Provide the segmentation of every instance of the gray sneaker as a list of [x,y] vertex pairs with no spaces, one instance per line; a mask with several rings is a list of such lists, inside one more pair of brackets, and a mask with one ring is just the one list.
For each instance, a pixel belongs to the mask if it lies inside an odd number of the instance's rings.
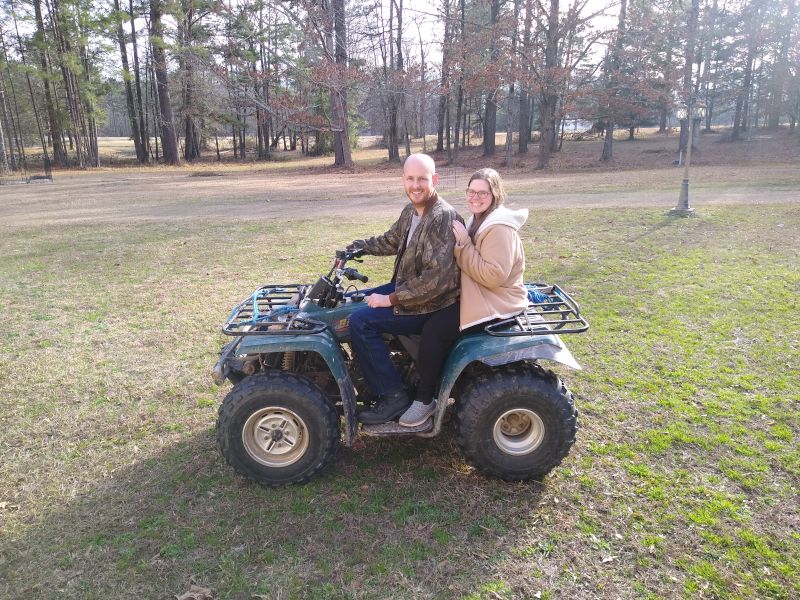
[[399,424],[406,427],[413,427],[423,424],[434,412],[436,408],[436,402],[435,400],[428,404],[423,404],[420,400],[415,400],[399,419]]

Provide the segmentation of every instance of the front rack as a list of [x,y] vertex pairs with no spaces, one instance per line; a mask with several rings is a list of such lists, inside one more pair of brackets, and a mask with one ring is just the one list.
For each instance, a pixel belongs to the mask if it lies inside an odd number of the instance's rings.
[[264,285],[234,308],[222,329],[223,333],[230,336],[257,335],[295,335],[320,333],[326,328],[326,324],[306,317],[301,317],[297,305],[305,292],[307,285],[295,284],[285,285]]
[[589,324],[587,320],[580,315],[580,309],[577,303],[562,289],[556,285],[550,285],[542,283],[525,284],[529,292],[529,304],[525,311],[518,315],[486,326],[485,331],[490,335],[503,337],[508,336],[527,336],[578,333],[588,330]]

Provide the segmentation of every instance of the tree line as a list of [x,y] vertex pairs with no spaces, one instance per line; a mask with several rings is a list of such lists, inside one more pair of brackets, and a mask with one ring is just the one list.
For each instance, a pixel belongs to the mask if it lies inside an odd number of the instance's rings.
[[[109,126],[133,140],[138,162],[175,164],[229,151],[236,160],[268,160],[278,148],[333,155],[334,165],[350,166],[357,134],[367,131],[382,137],[390,161],[410,152],[411,139],[436,134],[435,150],[455,162],[462,149],[479,144],[485,156],[525,154],[536,143],[538,168],[548,167],[551,154],[560,150],[568,121],[587,121],[605,140],[600,160],[612,160],[615,128],[627,128],[630,138],[643,123],[665,132],[678,107],[704,106],[704,129],[723,122],[730,125],[732,139],[742,138],[752,127],[787,125],[794,134],[800,110],[800,33],[797,0],[621,0],[599,7],[588,0],[415,0],[167,0],[0,0],[0,170],[23,169],[30,147],[37,146],[46,164],[62,167],[99,167],[98,134]],[[686,146],[688,117],[681,120],[680,144]],[[506,132],[504,148],[495,147],[496,132]]]

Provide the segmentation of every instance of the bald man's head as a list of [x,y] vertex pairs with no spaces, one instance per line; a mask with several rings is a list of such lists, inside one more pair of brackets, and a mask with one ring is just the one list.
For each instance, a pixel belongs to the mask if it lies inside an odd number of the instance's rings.
[[438,183],[438,176],[435,172],[435,164],[432,158],[425,154],[417,153],[408,156],[403,167],[403,180],[406,193],[408,197],[420,213],[428,202],[435,194],[435,188]]
[[404,172],[407,165],[414,164],[422,165],[431,175],[435,174],[435,163],[432,157],[426,154],[420,153],[416,153],[408,156],[404,163]]

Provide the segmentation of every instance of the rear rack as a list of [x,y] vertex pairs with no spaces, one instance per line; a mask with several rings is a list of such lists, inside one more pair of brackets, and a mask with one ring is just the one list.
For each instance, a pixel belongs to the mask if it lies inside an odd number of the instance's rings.
[[550,285],[542,283],[526,283],[529,293],[529,304],[525,311],[514,317],[485,326],[486,333],[495,336],[527,336],[578,333],[586,331],[589,327],[588,321],[580,315],[580,309],[577,303],[562,289],[556,285]]
[[301,317],[297,306],[308,285],[288,284],[286,285],[266,285],[260,288],[234,308],[222,329],[223,333],[230,336],[259,335],[295,335],[320,333],[328,326],[324,323],[305,317]]

